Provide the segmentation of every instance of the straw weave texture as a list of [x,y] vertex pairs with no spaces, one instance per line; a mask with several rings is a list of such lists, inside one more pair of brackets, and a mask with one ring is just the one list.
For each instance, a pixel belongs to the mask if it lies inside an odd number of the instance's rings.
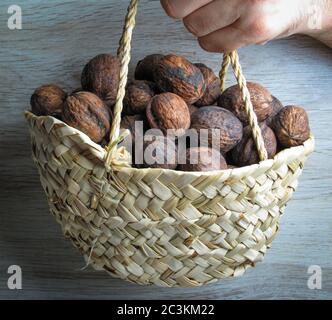
[[288,201],[295,190],[306,159],[314,149],[314,138],[310,138],[304,145],[282,151],[272,160],[267,160],[248,167],[205,173],[194,173],[155,169],[137,169],[118,166],[122,155],[118,149],[110,167],[106,165],[107,152],[81,132],[52,117],[37,117],[26,111],[32,142],[33,158],[39,170],[41,182],[47,196],[51,212],[62,227],[64,233],[84,255],[88,263],[99,269],[103,269],[116,277],[140,284],[152,284],[171,287],[177,286],[192,287],[214,282],[223,278],[242,275],[248,267],[253,266],[262,259],[278,231],[280,217]]

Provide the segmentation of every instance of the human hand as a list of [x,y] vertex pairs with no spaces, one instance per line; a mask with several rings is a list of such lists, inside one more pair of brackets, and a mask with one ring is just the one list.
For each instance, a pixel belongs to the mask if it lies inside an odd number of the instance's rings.
[[161,0],[162,5],[169,16],[179,19],[183,19],[184,24],[189,32],[193,33],[198,39],[200,46],[207,51],[216,52],[229,52],[251,44],[263,44],[273,39],[285,37],[298,33],[307,34],[317,38],[332,47],[332,0]]

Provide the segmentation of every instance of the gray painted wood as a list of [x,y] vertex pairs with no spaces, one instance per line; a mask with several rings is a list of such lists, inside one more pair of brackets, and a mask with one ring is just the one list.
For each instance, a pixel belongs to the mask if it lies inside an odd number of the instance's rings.
[[[76,250],[63,239],[60,229],[48,212],[47,204],[38,180],[37,172],[30,159],[30,145],[27,128],[23,118],[23,111],[27,108],[30,95],[37,86],[46,83],[57,83],[69,91],[79,86],[80,71],[87,60],[97,54],[104,52],[115,52],[122,27],[122,20],[127,1],[103,0],[96,1],[42,0],[14,1],[23,8],[23,31],[10,31],[7,27],[7,8],[13,1],[2,0],[0,6],[0,160],[1,164],[0,189],[0,298],[11,299],[38,298],[53,299],[75,298],[126,299],[195,299],[276,299],[332,299],[332,243],[331,238],[332,218],[331,214],[332,150],[331,134],[332,112],[332,50],[309,38],[301,37],[273,42],[264,47],[258,46],[245,49],[240,52],[242,63],[248,79],[262,83],[286,104],[302,104],[309,112],[313,131],[317,140],[317,151],[308,162],[297,193],[287,209],[283,218],[280,232],[264,262],[251,270],[243,278],[229,280],[207,287],[195,289],[163,289],[152,287],[141,287],[110,278],[105,274],[88,269],[83,271],[84,262]],[[154,52],[173,52],[187,56],[190,60],[205,62],[217,71],[220,63],[220,55],[204,53],[180,23],[175,23],[165,16],[157,1],[142,0],[133,45],[133,67],[139,58]],[[7,268],[14,263],[23,268],[23,291],[11,291],[7,289]],[[323,271],[323,290],[309,290],[307,286],[308,275],[307,270],[310,265],[320,265]],[[234,80],[230,77],[229,85]]]

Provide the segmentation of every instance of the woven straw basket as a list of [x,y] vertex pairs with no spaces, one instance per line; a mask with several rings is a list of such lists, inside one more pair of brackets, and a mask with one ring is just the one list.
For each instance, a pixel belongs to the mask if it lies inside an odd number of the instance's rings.
[[127,164],[128,154],[123,148],[118,148],[121,114],[130,58],[130,44],[135,23],[138,1],[131,0],[118,53],[122,63],[119,89],[112,127],[110,145],[105,149],[94,143],[83,133],[52,117],[37,117],[26,111],[26,117],[31,133],[33,158],[39,170],[41,182],[47,196],[51,212],[62,227],[63,232],[84,255],[87,262],[99,270],[105,270],[115,277],[144,285],[151,284],[170,287],[192,287],[214,282],[223,278],[242,275],[248,267],[253,266],[262,259],[278,231],[280,216],[297,186],[297,182],[307,158],[314,149],[313,136],[301,146],[285,150],[276,155],[274,159],[267,160],[264,144],[236,52],[225,54],[221,74],[223,87],[227,68],[231,64],[242,93],[253,134],[261,160],[259,164],[241,168],[204,173],[196,173],[157,169],[134,169]]

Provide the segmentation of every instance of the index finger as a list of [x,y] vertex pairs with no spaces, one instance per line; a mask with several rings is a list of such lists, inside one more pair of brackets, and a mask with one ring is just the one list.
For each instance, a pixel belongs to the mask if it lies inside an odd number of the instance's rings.
[[161,3],[164,9],[169,16],[178,19],[182,19],[184,18],[193,12],[213,1],[214,0],[161,0]]

